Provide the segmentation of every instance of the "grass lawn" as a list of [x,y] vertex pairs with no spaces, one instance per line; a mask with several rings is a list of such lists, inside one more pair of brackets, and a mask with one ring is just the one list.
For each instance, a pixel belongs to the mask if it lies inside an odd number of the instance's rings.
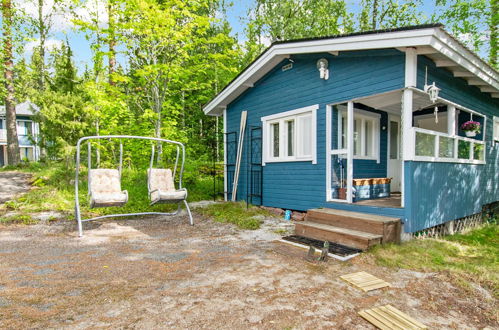
[[261,222],[260,216],[268,217],[272,216],[269,212],[260,208],[251,205],[247,207],[244,202],[225,202],[210,205],[206,207],[198,209],[198,212],[204,215],[212,218],[216,221],[224,223],[231,223],[236,225],[242,229],[259,229]]
[[[33,174],[32,184],[34,188],[24,195],[0,206],[0,222],[16,222],[28,224],[35,222],[31,217],[33,213],[53,211],[65,214],[67,219],[74,219],[74,169],[68,168],[63,163],[55,163],[43,164],[34,163],[19,167],[2,169],[21,171]],[[124,213],[154,211],[170,211],[177,205],[161,204],[150,207],[147,186],[147,175],[145,169],[124,169],[122,176],[122,189],[128,191],[129,197],[128,203],[120,208],[115,207],[91,209],[88,207],[87,172],[83,167],[80,173],[79,192],[81,209],[84,217],[117,213]],[[212,177],[200,174],[195,176],[190,174],[184,185],[189,191],[188,202],[213,199],[213,182]],[[15,211],[16,217],[4,217],[8,211]]]
[[392,245],[380,246],[374,249],[370,253],[375,259],[376,263],[383,266],[424,271],[440,271],[447,272],[455,279],[457,283],[465,287],[469,287],[469,282],[475,282],[489,289],[495,297],[499,299],[499,225],[495,222],[466,233],[447,236],[441,239],[418,239],[399,245]]
[[[33,224],[37,222],[31,215],[41,212],[53,211],[65,214],[65,218],[74,220],[74,169],[69,169],[60,163],[52,163],[44,165],[33,163],[28,165],[14,168],[14,170],[31,173],[33,177],[33,183],[34,188],[24,195],[0,206],[0,222],[11,222],[29,224]],[[90,209],[87,193],[87,170],[83,167],[80,174],[79,192],[82,215],[86,217],[117,213],[129,213],[149,211],[172,211],[177,205],[165,204],[149,205],[147,186],[147,176],[145,170],[129,169],[124,169],[122,176],[122,189],[127,190],[129,194],[129,201],[122,207],[117,207]],[[209,205],[203,208],[199,208],[198,212],[219,222],[233,223],[242,229],[259,229],[261,221],[258,216],[271,216],[268,212],[259,208],[251,206],[247,208],[245,203],[232,203],[228,202]],[[211,176],[201,175],[199,171],[191,170],[189,174],[185,176],[185,185],[188,190],[188,201],[213,200],[213,180]],[[15,211],[16,215],[11,217],[4,216],[9,211]],[[5,168],[4,170],[13,170],[13,168]]]

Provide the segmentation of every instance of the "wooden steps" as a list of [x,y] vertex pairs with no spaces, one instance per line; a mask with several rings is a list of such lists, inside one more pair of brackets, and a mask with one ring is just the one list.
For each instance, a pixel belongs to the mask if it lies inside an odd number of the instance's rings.
[[370,214],[330,209],[312,209],[307,211],[306,222],[298,222],[295,226],[295,233],[298,235],[321,240],[325,240],[365,250],[375,245],[390,242],[399,242],[401,226],[400,219]]
[[295,233],[301,236],[323,240],[325,240],[360,249],[365,250],[374,245],[381,243],[382,236],[378,235],[354,230],[332,226],[324,224],[305,221],[300,223],[295,223]]

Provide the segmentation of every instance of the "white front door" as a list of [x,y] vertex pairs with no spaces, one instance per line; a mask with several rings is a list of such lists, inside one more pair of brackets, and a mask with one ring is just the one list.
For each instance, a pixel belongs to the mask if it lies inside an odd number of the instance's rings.
[[387,177],[392,178],[390,188],[391,192],[401,192],[401,168],[400,145],[400,117],[393,116],[389,116],[388,131],[388,160]]

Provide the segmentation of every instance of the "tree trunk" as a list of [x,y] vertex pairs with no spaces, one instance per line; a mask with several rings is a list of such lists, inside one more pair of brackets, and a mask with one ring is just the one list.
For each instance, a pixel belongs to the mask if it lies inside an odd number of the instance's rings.
[[45,66],[44,67],[45,55],[45,50],[46,32],[46,28],[43,16],[43,6],[44,0],[38,0],[38,25],[40,41],[39,50],[40,61],[39,68],[39,89],[44,90]]
[[[160,99],[159,89],[157,85],[154,85],[152,89],[153,102],[153,106],[155,113],[156,111],[157,117],[155,123],[155,137],[157,138],[161,138],[162,118],[162,103]],[[157,146],[157,163],[160,164],[162,160],[163,147],[162,143],[158,141]]]
[[2,5],[4,48],[4,74],[6,94],[5,101],[7,136],[8,163],[11,165],[16,165],[20,163],[20,155],[16,121],[16,115],[14,93],[14,75],[13,71],[14,67],[13,63],[12,44],[12,14],[12,4],[11,0],[2,0]]
[[377,26],[378,6],[378,0],[373,0],[372,20],[372,29],[375,30],[376,30]]
[[115,50],[116,42],[114,30],[114,9],[113,0],[108,0],[108,21],[109,27],[108,25],[109,31],[109,53],[108,58],[109,68],[109,75],[108,80],[110,85],[114,86],[116,84],[113,79],[113,75],[115,71],[116,63],[116,55]]
[[498,43],[498,37],[499,15],[499,4],[497,0],[491,0],[490,3],[491,8],[490,9],[490,20],[489,24],[490,32],[490,44],[489,61],[491,65],[497,69],[498,67],[498,50],[499,52]]

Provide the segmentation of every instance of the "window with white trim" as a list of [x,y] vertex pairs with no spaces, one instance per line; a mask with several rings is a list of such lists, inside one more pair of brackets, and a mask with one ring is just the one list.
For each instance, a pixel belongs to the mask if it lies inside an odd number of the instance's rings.
[[32,135],[33,130],[32,129],[32,121],[22,120],[17,120],[17,131],[18,135],[23,136],[28,136]]
[[414,160],[418,161],[433,162],[448,162],[474,164],[485,164],[485,137],[486,117],[478,112],[455,105],[449,104],[446,110],[447,128],[447,132],[441,132],[434,129],[427,129],[419,127],[414,127],[414,139],[415,145],[414,156]]
[[494,115],[493,124],[493,139],[495,142],[499,142],[499,117],[495,116]]
[[[381,116],[379,114],[357,109],[354,109],[354,136],[353,153],[355,159],[366,159],[379,160],[379,124]],[[339,149],[346,149],[347,145],[347,118],[346,107],[342,106],[338,106],[338,141]]]
[[315,152],[316,148],[315,144],[316,140],[316,111],[319,105],[314,105],[285,112],[261,118],[263,127],[264,164],[268,162],[301,161],[309,161],[316,162],[316,157]]

